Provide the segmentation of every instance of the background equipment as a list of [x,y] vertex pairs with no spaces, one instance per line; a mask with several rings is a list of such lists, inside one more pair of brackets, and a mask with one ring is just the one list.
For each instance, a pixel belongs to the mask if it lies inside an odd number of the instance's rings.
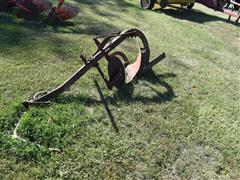
[[153,9],[153,8],[156,3],[160,5],[161,7],[162,8],[163,8],[169,5],[174,4],[180,4],[182,8],[183,7],[187,7],[188,9],[192,9],[194,5],[195,1],[196,0],[140,0],[140,4],[142,8],[147,9],[151,9],[149,10]]

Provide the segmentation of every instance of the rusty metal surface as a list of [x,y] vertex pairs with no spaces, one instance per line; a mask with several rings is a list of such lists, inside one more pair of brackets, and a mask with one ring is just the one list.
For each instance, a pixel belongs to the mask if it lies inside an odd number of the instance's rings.
[[108,84],[109,89],[112,89],[113,87],[120,88],[125,84],[125,74],[124,65],[122,61],[118,58],[115,56],[114,56],[110,58],[108,62],[108,67],[109,83],[108,81],[109,85]]
[[59,0],[58,6],[52,7],[52,3],[48,0],[0,0],[0,12],[3,11],[7,11],[10,7],[14,7],[13,6],[18,8],[16,15],[18,18],[22,18],[26,20],[36,20],[40,19],[40,14],[43,12],[52,8],[52,9],[48,15],[46,19],[50,22],[56,22],[60,21],[61,22],[70,19],[74,17],[78,14],[79,10],[78,8],[73,6],[70,4],[66,4],[65,5],[64,0]]
[[[138,74],[142,74],[146,69],[150,68],[162,60],[165,56],[165,54],[161,55],[153,61],[149,63],[150,51],[147,40],[143,32],[137,29],[131,29],[120,32],[106,35],[105,35],[94,38],[94,41],[97,46],[97,50],[87,61],[82,55],[81,57],[85,65],[79,69],[67,80],[63,84],[56,88],[43,94],[39,93],[31,99],[22,103],[26,106],[29,106],[33,104],[38,104],[45,103],[51,99],[66,91],[90,69],[94,67],[98,70],[101,76],[104,80],[108,88],[111,89],[114,87],[120,88],[121,87],[135,78]],[[133,64],[129,64],[128,60],[125,54],[121,52],[116,51],[112,53],[111,52],[124,41],[129,38],[136,38],[140,39],[142,43],[142,47],[140,49],[140,53],[137,59]],[[109,81],[105,76],[99,66],[97,62],[104,58],[108,61],[108,65]],[[123,61],[118,57],[119,55],[123,60]],[[98,40],[103,37],[102,41]],[[127,75],[124,73],[127,72]]]
[[142,53],[140,52],[138,56],[136,61],[132,64],[128,65],[125,70],[126,74],[126,78],[125,82],[128,83],[133,80],[135,76],[136,76],[140,69],[142,60]]
[[78,8],[73,6],[69,4],[65,4],[64,1],[65,0],[59,0],[58,5],[52,8],[51,12],[49,13],[47,18],[49,22],[60,22],[70,19],[74,17],[79,13],[79,9]]

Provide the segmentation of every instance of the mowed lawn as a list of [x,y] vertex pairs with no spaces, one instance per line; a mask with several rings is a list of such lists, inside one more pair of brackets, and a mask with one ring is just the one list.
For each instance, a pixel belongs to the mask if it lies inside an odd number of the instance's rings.
[[[54,27],[41,23],[26,22],[11,15],[0,14],[0,179],[59,178],[124,179],[240,179],[240,34],[239,27],[231,23],[226,23],[227,16],[198,4],[190,11],[169,7],[162,10],[148,11],[140,8],[138,0],[76,0],[70,2],[80,8],[80,13],[72,22],[58,27]],[[44,107],[31,107],[27,112],[20,103],[41,90],[50,90],[63,82],[74,72],[83,65],[78,56],[82,53],[88,57],[93,54],[96,49],[92,38],[98,35],[123,30],[129,28],[137,28],[142,30],[148,38],[151,50],[151,57],[154,58],[162,52],[166,52],[166,59],[150,71],[121,90],[108,91],[95,69],[91,70],[73,86],[69,92],[63,94]],[[120,47],[132,59],[136,58],[138,51],[136,42],[131,40]],[[12,138],[13,131],[20,118],[21,120],[18,133],[26,142]],[[106,74],[106,63],[103,59],[101,64]],[[110,110],[112,117],[106,110],[106,105]],[[50,147],[59,150],[54,152]],[[103,94],[105,100],[102,100],[101,93]],[[117,133],[114,121],[119,131]]]

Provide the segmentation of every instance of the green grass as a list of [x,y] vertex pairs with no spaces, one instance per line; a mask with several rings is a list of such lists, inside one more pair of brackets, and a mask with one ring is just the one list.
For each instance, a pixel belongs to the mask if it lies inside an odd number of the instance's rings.
[[[197,4],[192,11],[182,11],[177,8],[167,8],[163,10],[146,11],[139,8],[138,0],[101,0],[78,0],[70,1],[80,8],[80,14],[73,20],[73,24],[65,25],[57,28],[40,23],[25,22],[10,15],[0,14],[0,179],[59,178],[120,179],[124,178],[135,179],[178,179],[238,179],[240,175],[240,101],[240,72],[240,39],[239,26],[226,23],[227,16]],[[128,28],[138,28],[144,31],[149,41],[152,59],[165,50],[167,57],[160,65],[155,67],[143,77],[133,82],[120,91],[108,91],[95,69],[90,71],[72,87],[71,91],[63,94],[46,107],[32,107],[24,113],[25,109],[21,106],[21,102],[40,90],[49,90],[60,84],[82,65],[79,59],[79,54],[91,55],[96,49],[92,40],[94,36]],[[134,59],[138,51],[135,41],[130,41],[123,44],[120,48],[125,50],[130,59]],[[14,139],[11,136],[18,120],[21,116],[21,122],[18,132],[27,142]],[[93,79],[98,81],[106,103],[100,103],[101,95]],[[113,117],[111,120],[106,110],[107,105]],[[118,134],[114,127],[113,118],[119,130]],[[48,148],[56,148],[60,151],[52,151]],[[102,66],[106,67],[106,63],[102,62]]]

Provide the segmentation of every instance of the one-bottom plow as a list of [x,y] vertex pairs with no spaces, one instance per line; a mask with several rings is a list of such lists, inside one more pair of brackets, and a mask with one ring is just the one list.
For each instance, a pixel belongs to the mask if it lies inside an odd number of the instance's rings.
[[[58,87],[50,91],[44,92],[40,92],[33,96],[33,98],[24,102],[23,103],[25,107],[28,107],[35,104],[45,104],[49,102],[49,100],[70,89],[71,86],[78,80],[89,70],[93,67],[97,69],[100,75],[103,79],[105,83],[110,91],[113,87],[120,88],[130,82],[137,76],[143,74],[146,70],[150,69],[155,65],[165,58],[165,53],[163,53],[156,58],[152,61],[150,61],[150,51],[147,39],[143,33],[143,32],[137,29],[131,29],[120,32],[107,35],[100,36],[93,39],[97,47],[97,51],[88,59],[81,55],[81,59],[85,65],[78,70],[66,81]],[[124,52],[118,51],[113,50],[128,38],[136,38],[141,40],[139,53],[138,57],[136,61],[131,64]],[[108,77],[106,77],[99,66],[98,62],[104,58],[108,61]],[[102,37],[102,41],[98,40]]]

